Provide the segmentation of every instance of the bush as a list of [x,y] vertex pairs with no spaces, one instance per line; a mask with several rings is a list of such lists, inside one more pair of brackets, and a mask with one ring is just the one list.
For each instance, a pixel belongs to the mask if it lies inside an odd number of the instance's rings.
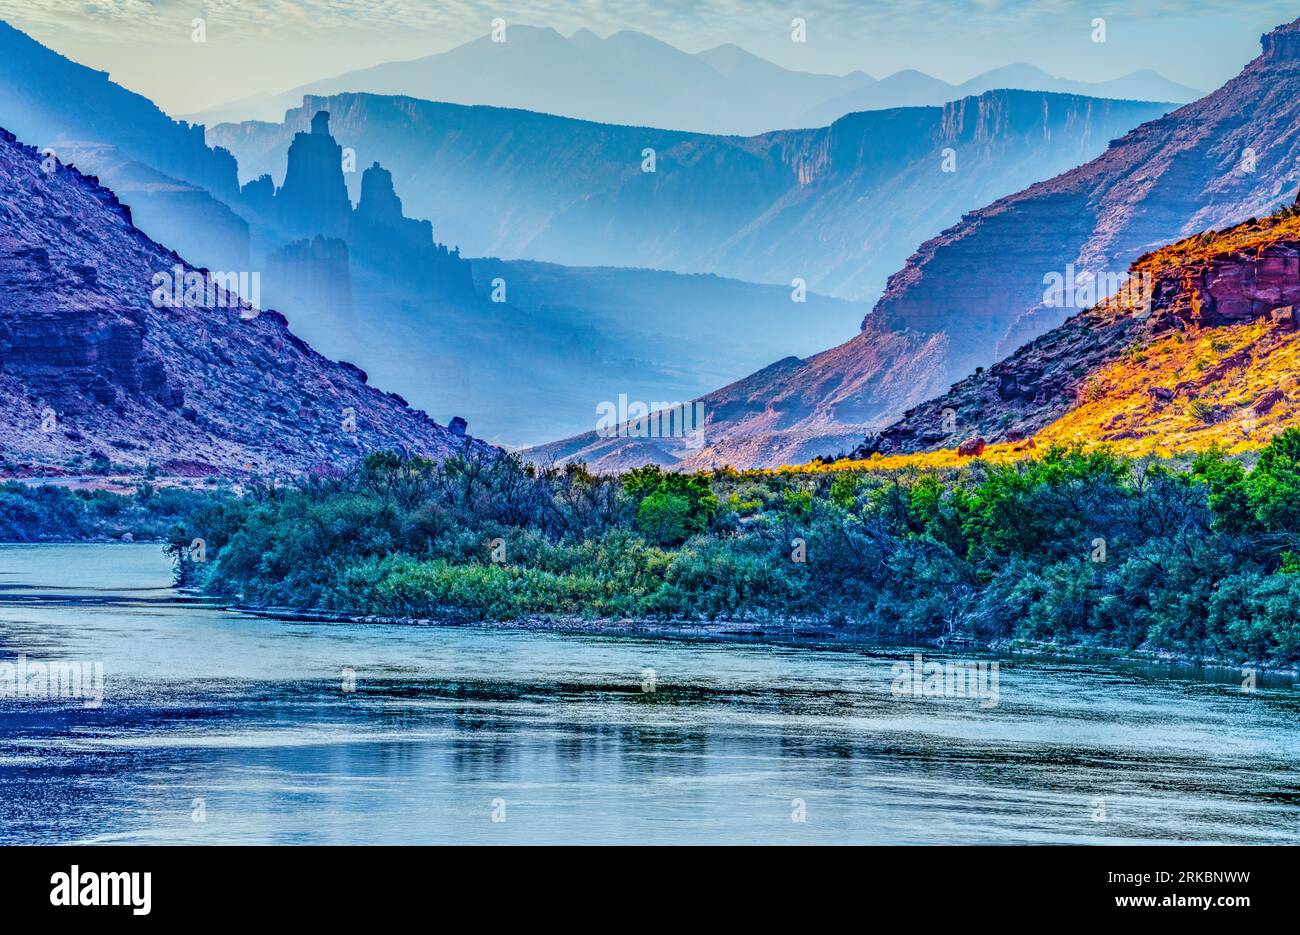
[[657,489],[643,500],[638,507],[636,517],[636,527],[652,541],[662,545],[673,545],[682,543],[692,531],[691,503],[686,497],[671,493],[663,489]]
[[664,492],[685,498],[689,502],[688,522],[692,532],[704,531],[718,510],[719,502],[711,487],[709,476],[700,474],[663,473],[655,464],[644,467],[632,470],[626,475],[623,485],[625,491],[637,504],[657,492]]
[[418,617],[462,617],[472,620],[509,620],[524,615],[542,613],[580,613],[600,606],[601,589],[594,581],[582,575],[556,575],[536,570],[502,565],[451,565],[441,559],[431,562],[400,561],[391,566],[374,588],[376,603],[381,612]]

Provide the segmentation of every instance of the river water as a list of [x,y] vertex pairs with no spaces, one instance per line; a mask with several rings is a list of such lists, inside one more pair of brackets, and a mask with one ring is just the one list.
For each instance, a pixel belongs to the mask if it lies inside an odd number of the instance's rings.
[[[92,843],[1291,843],[1300,839],[1300,698],[1289,679],[1261,680],[1247,693],[1236,673],[1217,678],[1144,669],[1000,659],[995,694],[972,697],[899,696],[893,666],[913,660],[911,650],[786,647],[768,644],[590,636],[485,628],[290,622],[227,612],[170,591],[170,564],[155,544],[0,546],[0,843]],[[41,696],[39,678],[17,679],[51,662],[85,663],[81,697]],[[96,664],[102,672],[102,704],[92,689]],[[924,663],[954,661],[927,648]]]

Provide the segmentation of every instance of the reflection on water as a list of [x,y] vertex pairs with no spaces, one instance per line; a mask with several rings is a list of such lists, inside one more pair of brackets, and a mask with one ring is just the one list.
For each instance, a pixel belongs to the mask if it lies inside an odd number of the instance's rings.
[[1237,679],[1177,678],[1140,670],[1001,659],[998,705],[984,708],[977,699],[896,698],[890,667],[909,651],[822,649],[566,635],[507,630],[286,622],[228,613],[169,592],[170,566],[156,545],[0,546],[0,659],[102,661],[106,688],[104,706],[91,710],[72,700],[0,699],[0,842],[355,843],[724,843],[1293,842],[1300,833],[1300,697],[1285,679],[1244,694]]

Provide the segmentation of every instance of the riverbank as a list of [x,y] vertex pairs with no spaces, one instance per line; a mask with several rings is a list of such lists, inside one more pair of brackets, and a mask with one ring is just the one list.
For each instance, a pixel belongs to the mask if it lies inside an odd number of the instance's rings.
[[580,468],[537,471],[508,458],[452,458],[440,464],[375,451],[347,475],[310,478],[291,485],[250,486],[243,497],[143,488],[133,497],[50,488],[0,487],[0,539],[85,538],[129,532],[136,540],[164,534],[181,582],[253,608],[322,608],[392,620],[516,621],[514,627],[868,643],[889,642],[983,651],[1018,651],[1287,671],[1300,664],[1300,489],[1291,483],[1300,460],[1300,430],[1276,438],[1251,471],[1215,452],[1182,470],[1080,449],[1055,449],[1016,467],[974,463],[958,472],[756,476],[726,470],[683,477],[646,468],[618,478],[595,476]]
[[0,481],[0,543],[87,543],[125,541],[164,541],[174,527],[199,511],[212,508],[230,496],[229,492],[167,485],[157,480],[135,481],[130,488],[87,484],[36,483],[29,479]]
[[258,617],[301,622],[324,622],[435,627],[482,627],[494,629],[721,642],[765,643],[812,648],[893,649],[1025,658],[1065,663],[1168,668],[1171,673],[1213,672],[1222,677],[1241,679],[1251,672],[1257,682],[1265,678],[1276,683],[1273,687],[1292,687],[1300,677],[1300,668],[1249,661],[1241,662],[1162,650],[1137,649],[1089,644],[1064,644],[1025,640],[963,641],[959,644],[937,639],[920,646],[912,642],[884,642],[876,635],[812,621],[799,621],[784,625],[737,621],[598,619],[569,616],[534,615],[503,621],[474,621],[392,616],[230,604],[222,604],[223,609]]

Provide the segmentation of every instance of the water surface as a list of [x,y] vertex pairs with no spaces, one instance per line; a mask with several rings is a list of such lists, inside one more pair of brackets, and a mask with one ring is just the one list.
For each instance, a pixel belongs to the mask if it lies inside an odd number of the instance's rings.
[[[1024,660],[1000,660],[997,705],[969,698],[899,698],[892,693],[892,664],[912,654],[899,648],[854,650],[558,634],[484,628],[291,622],[226,612],[170,591],[171,565],[155,544],[0,546],[0,662],[72,660],[103,663],[105,697],[97,709],[75,699],[0,698],[0,841],[7,843],[1181,843],[1292,843],[1300,833],[1300,697],[1286,680],[1243,693],[1238,679]],[[926,662],[948,658],[925,649]]]

